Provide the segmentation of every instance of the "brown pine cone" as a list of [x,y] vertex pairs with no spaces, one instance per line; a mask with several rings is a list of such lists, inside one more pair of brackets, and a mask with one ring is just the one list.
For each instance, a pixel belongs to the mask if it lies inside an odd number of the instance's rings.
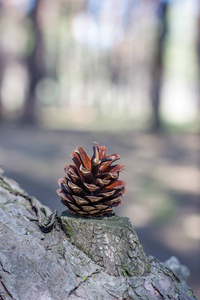
[[59,179],[58,183],[61,188],[57,190],[58,195],[62,198],[62,202],[72,213],[86,217],[92,217],[107,214],[113,212],[113,207],[122,205],[121,196],[125,194],[125,182],[118,179],[120,171],[124,170],[124,165],[112,165],[112,163],[121,157],[117,154],[108,155],[106,147],[104,146],[99,147],[98,143],[94,141],[93,146],[94,154],[91,159],[85,152],[82,147],[77,147],[75,151],[73,151],[71,156],[74,163],[65,166],[65,170],[67,177]]

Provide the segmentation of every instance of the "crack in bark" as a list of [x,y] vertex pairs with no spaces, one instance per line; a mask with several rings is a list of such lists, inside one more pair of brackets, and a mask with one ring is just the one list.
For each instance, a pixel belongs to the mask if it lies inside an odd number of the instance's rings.
[[162,298],[160,299],[164,299],[164,297],[155,285],[152,283],[152,285],[155,290],[155,291],[157,294],[158,295]]
[[[11,299],[16,300],[8,289],[3,281],[2,277],[0,275],[0,282],[1,286],[0,287],[2,286],[4,289],[4,291],[0,293],[3,294],[5,292],[6,294],[7,292],[7,294]],[[7,298],[3,295],[4,297],[5,298],[1,298],[3,299]]]
[[101,274],[99,273],[103,272],[103,270],[97,270],[91,273],[91,274],[86,277],[86,279],[81,280],[75,288],[71,290],[68,296],[69,297],[74,294],[75,295],[80,298],[83,299],[85,298],[82,298],[76,295],[76,291],[82,284],[87,282],[88,280],[88,279],[92,278],[92,276],[96,274]]
[[84,281],[85,283],[85,280],[83,280],[79,282],[78,285],[73,288],[69,293],[68,297],[69,297],[74,294],[75,295],[76,295],[76,291],[80,286]]
[[12,274],[7,270],[4,268],[2,261],[0,261],[0,265],[2,268],[2,269],[4,272],[9,274],[10,275]]

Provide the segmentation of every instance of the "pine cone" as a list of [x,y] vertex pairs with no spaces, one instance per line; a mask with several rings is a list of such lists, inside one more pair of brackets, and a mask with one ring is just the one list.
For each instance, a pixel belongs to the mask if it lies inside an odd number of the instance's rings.
[[94,141],[93,146],[94,154],[91,159],[85,152],[82,147],[77,147],[75,151],[73,151],[71,156],[74,164],[66,165],[64,170],[68,176],[59,180],[58,183],[61,188],[57,190],[58,195],[61,196],[63,204],[68,207],[69,211],[75,214],[86,217],[90,217],[102,215],[110,213],[113,211],[113,207],[122,205],[121,196],[125,194],[125,182],[118,179],[120,170],[121,172],[125,166],[116,164],[112,166],[112,163],[121,157],[117,154],[108,155],[106,147],[104,146],[99,147],[98,143]]

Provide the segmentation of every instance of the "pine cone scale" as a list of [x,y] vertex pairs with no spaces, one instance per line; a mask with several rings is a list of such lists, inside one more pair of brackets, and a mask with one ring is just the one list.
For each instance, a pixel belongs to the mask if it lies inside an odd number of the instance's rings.
[[82,206],[82,207],[85,212],[89,212],[93,210],[94,210],[95,206],[91,206],[87,205],[88,206]]
[[90,157],[86,154],[82,147],[77,147],[77,149],[75,150],[79,155],[83,165],[88,171],[91,171],[91,161]]
[[61,184],[61,191],[65,194],[69,194],[70,196],[71,191],[67,185],[63,184]]
[[86,197],[91,203],[95,203],[98,202],[103,199],[103,197],[95,196],[86,196]]
[[115,166],[110,166],[109,173],[112,173],[110,174],[115,173],[121,172],[124,168],[124,165],[113,165]]
[[71,208],[71,211],[75,211],[76,212],[80,211],[80,208],[73,204],[69,203],[68,204],[68,208]]
[[64,170],[65,172],[73,183],[79,182],[79,183],[81,182],[80,178],[78,174],[76,174],[75,170],[74,170],[72,165],[68,166],[65,166]]
[[82,205],[89,204],[89,201],[85,199],[78,196],[72,195],[74,196],[72,196],[76,203],[76,204],[81,206]]
[[121,200],[121,195],[113,199],[109,200],[105,202],[106,205],[110,205],[114,203],[119,203]]
[[91,172],[89,171],[81,165],[79,171],[79,172],[81,175],[81,176],[86,182],[91,183],[94,179],[94,178]]
[[96,192],[99,188],[99,186],[94,185],[96,184],[91,184],[83,183],[87,190],[92,193],[92,192]]
[[99,159],[101,160],[106,156],[107,150],[105,146],[101,146],[100,148],[99,146]]
[[70,181],[68,181],[68,186],[75,194],[79,195],[83,193],[83,192],[82,188],[78,186]]
[[103,196],[101,197],[106,198],[112,196],[114,193],[115,195],[115,192],[117,191],[113,190],[112,191],[100,193],[99,196]]
[[94,182],[94,184],[100,187],[102,187],[107,186],[110,182],[110,180],[108,180],[97,178]]
[[120,180],[116,181],[110,185],[109,185],[105,187],[105,191],[109,190],[113,190],[114,189],[115,190],[124,188],[125,184],[125,182]]
[[98,205],[95,205],[95,208],[99,210],[105,210],[109,208],[107,205],[100,204],[96,204]]

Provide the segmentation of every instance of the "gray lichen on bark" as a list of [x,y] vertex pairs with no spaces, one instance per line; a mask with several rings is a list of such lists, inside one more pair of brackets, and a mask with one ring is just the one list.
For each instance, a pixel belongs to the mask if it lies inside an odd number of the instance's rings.
[[[26,193],[14,182],[8,179],[0,171],[0,299],[31,300],[63,300],[67,299],[71,300],[82,299],[88,300],[101,299],[109,300],[120,299],[148,300],[171,299],[196,299],[192,291],[185,282],[180,280],[172,271],[154,258],[150,258],[146,256],[128,219],[124,218],[111,217],[111,219],[102,218],[102,220],[88,220],[69,217],[69,226],[65,233],[61,227],[61,220],[46,207],[42,206],[40,202]],[[87,239],[91,239],[93,236],[93,242],[88,240],[88,244],[92,249],[87,249]],[[79,231],[73,231],[78,225]],[[112,236],[115,232],[117,232],[116,237]],[[103,242],[103,249],[99,248]],[[88,231],[83,231],[88,226]],[[129,263],[128,268],[124,267]],[[77,236],[79,239],[77,246]],[[119,250],[119,258],[117,253]]]

